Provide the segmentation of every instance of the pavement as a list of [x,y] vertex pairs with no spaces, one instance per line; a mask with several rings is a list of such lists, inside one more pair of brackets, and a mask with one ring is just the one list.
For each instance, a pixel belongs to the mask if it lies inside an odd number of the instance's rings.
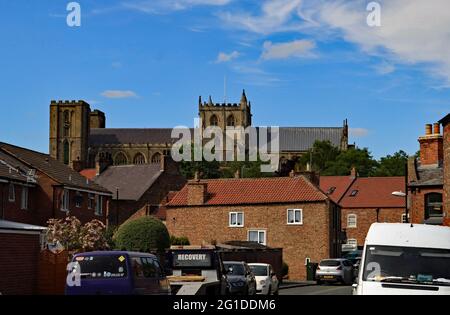
[[315,285],[317,284],[316,281],[295,281],[297,282],[291,281],[283,281],[283,283],[281,284],[279,289],[281,290],[293,288],[309,286]]
[[309,285],[285,287],[280,287],[279,295],[352,295],[352,286],[346,286],[334,284],[322,285],[317,285],[311,284]]

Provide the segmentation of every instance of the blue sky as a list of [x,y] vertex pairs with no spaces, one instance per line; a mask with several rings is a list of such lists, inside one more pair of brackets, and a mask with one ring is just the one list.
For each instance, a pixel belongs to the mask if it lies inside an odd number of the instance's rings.
[[81,27],[70,28],[66,22],[68,0],[17,0],[0,2],[0,38],[2,45],[0,52],[0,97],[3,111],[0,120],[0,140],[42,151],[48,152],[48,112],[51,99],[85,99],[94,107],[106,112],[108,127],[173,127],[177,125],[193,125],[199,95],[221,103],[224,99],[224,77],[227,77],[227,100],[238,103],[243,88],[252,103],[255,125],[302,126],[341,126],[344,119],[350,119],[351,141],[362,147],[368,147],[377,158],[402,149],[413,155],[418,149],[417,137],[424,133],[424,124],[435,122],[449,112],[450,88],[450,2],[442,0],[421,1],[410,0],[407,6],[403,0],[381,1],[381,26],[373,28],[366,23],[368,1],[320,0],[120,0],[81,0]]

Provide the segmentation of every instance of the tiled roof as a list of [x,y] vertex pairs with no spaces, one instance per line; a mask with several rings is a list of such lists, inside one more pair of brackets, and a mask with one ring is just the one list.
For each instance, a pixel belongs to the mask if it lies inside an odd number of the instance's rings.
[[[127,144],[171,144],[175,143],[178,139],[172,139],[171,136],[172,129],[168,128],[138,129],[115,129],[108,128],[104,129],[91,129],[89,140],[91,146]],[[296,152],[309,150],[317,140],[323,141],[328,140],[334,145],[339,148],[343,133],[343,128],[311,127],[280,127],[279,131],[280,141],[280,150]]]
[[[208,197],[204,205],[233,205],[256,204],[286,203],[303,202],[314,202],[328,200],[327,196],[305,178],[302,176],[300,177],[259,178],[255,179],[230,179],[202,180],[201,182],[207,184],[207,193]],[[168,206],[187,206],[188,184],[168,203]]]
[[0,152],[0,178],[7,179],[5,180],[10,180],[22,182],[27,182],[27,175],[29,171],[29,168],[18,160],[11,156],[1,151]]
[[416,177],[417,179],[410,182],[409,186],[413,187],[436,186],[442,186],[444,182],[443,171],[443,167],[439,165],[420,166],[417,162],[416,171]]
[[93,180],[98,184],[110,190],[113,194],[113,199],[117,199],[117,189],[119,189],[119,200],[130,200],[135,201],[139,200],[144,193],[149,189],[162,173],[160,168],[160,164],[146,164],[142,165],[136,165],[114,166],[109,167],[97,177]]
[[[344,208],[398,208],[405,207],[405,198],[394,196],[393,197],[392,192],[399,191],[405,191],[405,181],[404,177],[371,177],[367,178],[357,178],[356,180],[347,192],[339,204]],[[352,193],[357,193],[353,197]]]
[[341,200],[344,195],[355,180],[355,178],[350,176],[320,176],[320,187],[323,192],[332,200],[337,203]]
[[109,191],[80,175],[80,174],[61,162],[50,157],[49,155],[8,144],[0,142],[0,150],[1,150],[13,156],[25,164],[31,169],[36,169],[45,174],[60,184],[70,187],[109,193]]

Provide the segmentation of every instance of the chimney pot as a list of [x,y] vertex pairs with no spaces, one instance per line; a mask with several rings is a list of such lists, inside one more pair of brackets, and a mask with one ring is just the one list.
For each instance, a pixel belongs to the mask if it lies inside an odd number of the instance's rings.
[[238,171],[237,169],[234,175],[235,178],[238,179],[242,176],[241,175],[239,168]]
[[427,136],[432,134],[432,124],[426,124],[426,131],[425,133]]
[[434,134],[436,135],[440,135],[441,131],[440,133],[440,123],[435,123],[434,126]]

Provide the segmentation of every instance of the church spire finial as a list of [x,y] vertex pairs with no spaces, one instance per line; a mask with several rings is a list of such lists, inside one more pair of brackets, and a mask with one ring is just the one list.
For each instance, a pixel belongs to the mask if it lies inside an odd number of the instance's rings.
[[247,103],[247,99],[245,91],[245,88],[242,93],[241,102],[242,103]]
[[199,106],[203,105],[202,104],[202,98],[203,97],[199,96]]
[[213,104],[212,98],[213,97],[209,96],[209,101],[208,102],[211,107]]

